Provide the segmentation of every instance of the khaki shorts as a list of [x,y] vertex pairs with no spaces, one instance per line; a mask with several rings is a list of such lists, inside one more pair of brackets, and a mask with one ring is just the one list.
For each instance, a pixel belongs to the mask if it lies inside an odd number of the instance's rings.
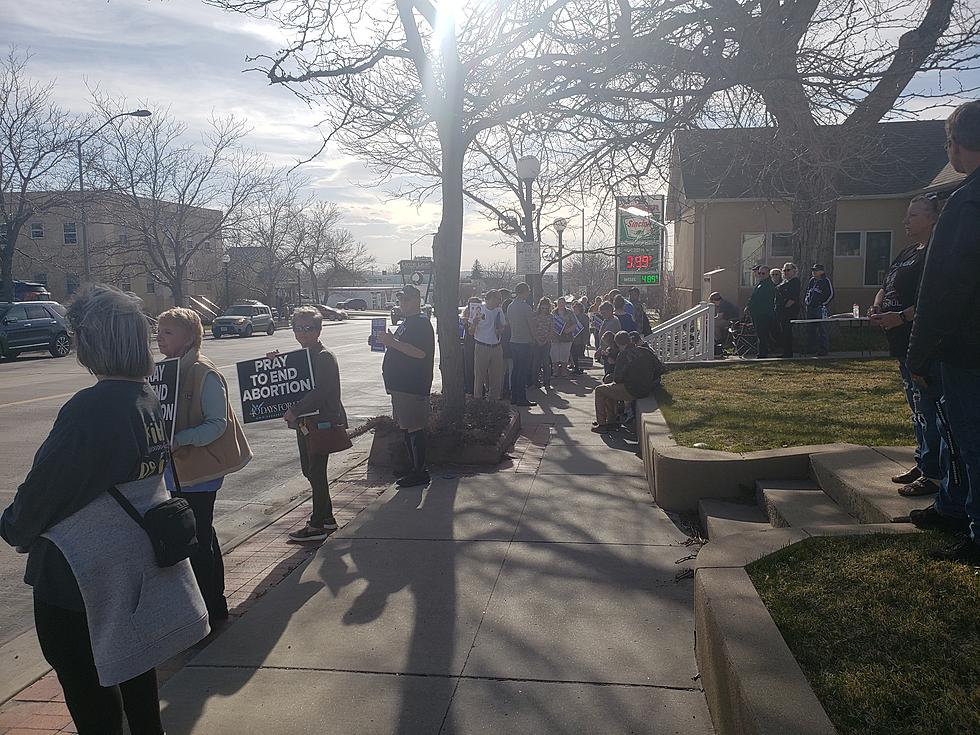
[[403,431],[416,431],[425,427],[428,420],[430,409],[430,396],[398,392],[391,392],[391,399],[394,419]]

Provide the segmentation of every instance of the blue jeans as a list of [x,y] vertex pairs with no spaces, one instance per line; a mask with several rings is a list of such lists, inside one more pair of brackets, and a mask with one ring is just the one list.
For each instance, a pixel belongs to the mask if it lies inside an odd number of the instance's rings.
[[527,403],[527,398],[526,390],[531,370],[531,344],[517,343],[511,341],[510,346],[513,363],[510,382],[510,397],[511,403]]
[[[829,340],[828,325],[825,323],[815,323],[813,324],[807,324],[807,353],[815,353],[824,354],[829,351]],[[806,319],[823,319],[828,317],[828,311],[826,306],[812,306],[808,305],[806,308]]]
[[911,376],[904,360],[899,360],[899,367],[907,400],[912,411],[913,425],[916,441],[916,450],[915,455],[916,465],[923,477],[940,483],[942,476],[940,459],[941,443],[936,404],[938,398],[930,389],[921,389],[911,380]]
[[550,385],[552,374],[551,349],[551,343],[542,345],[538,344],[532,345],[532,358],[529,384],[537,384],[540,378],[542,385],[546,386]]
[[940,363],[939,367],[942,380],[942,397],[940,401],[940,416],[944,419],[952,440],[949,450],[949,470],[943,480],[940,492],[935,503],[936,510],[944,515],[961,518],[968,518],[971,522],[970,531],[974,540],[980,540],[980,368],[963,368],[946,363]]

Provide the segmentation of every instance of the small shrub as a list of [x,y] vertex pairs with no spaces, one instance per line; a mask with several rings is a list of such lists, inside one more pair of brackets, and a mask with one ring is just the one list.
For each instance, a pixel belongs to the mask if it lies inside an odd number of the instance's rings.
[[[442,394],[433,394],[430,398],[431,402],[430,415],[427,428],[431,440],[450,441],[460,446],[483,445],[491,446],[496,444],[508,426],[510,419],[510,409],[507,403],[470,398],[466,399],[464,414],[461,423],[450,421],[444,412],[444,400]],[[388,433],[400,430],[391,416],[377,416],[369,420],[358,430],[359,434],[372,429],[379,433]]]

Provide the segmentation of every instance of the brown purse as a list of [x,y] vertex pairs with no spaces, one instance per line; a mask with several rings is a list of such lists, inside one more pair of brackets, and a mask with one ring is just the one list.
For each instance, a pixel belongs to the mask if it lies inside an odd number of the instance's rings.
[[353,447],[352,442],[345,427],[335,426],[328,428],[320,428],[314,418],[302,418],[301,431],[306,436],[307,448],[310,454],[321,456],[344,451]]

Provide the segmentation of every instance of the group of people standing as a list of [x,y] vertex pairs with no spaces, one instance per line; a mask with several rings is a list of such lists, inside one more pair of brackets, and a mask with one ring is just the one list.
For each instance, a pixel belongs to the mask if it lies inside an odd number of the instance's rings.
[[[202,354],[203,327],[196,311],[174,308],[159,315],[157,341],[163,357],[178,359],[179,389],[171,438],[157,397],[147,380],[155,370],[151,327],[138,298],[109,286],[91,285],[80,291],[67,310],[78,361],[96,377],[95,384],[76,393],[60,410],[54,426],[35,456],[33,466],[0,519],[0,536],[27,556],[25,582],[33,588],[36,633],[43,655],[56,672],[78,735],[123,735],[125,718],[132,735],[163,735],[155,667],[200,641],[227,615],[222,556],[213,522],[215,499],[227,476],[245,467],[253,456],[220,370]],[[300,347],[309,351],[316,385],[282,417],[296,433],[301,466],[313,493],[312,514],[305,527],[289,535],[293,542],[320,541],[336,529],[327,480],[328,454],[350,445],[337,360],[321,343],[322,315],[309,306],[293,311],[293,333]],[[387,348],[381,372],[411,461],[399,474],[400,487],[427,483],[425,436],[434,358],[434,334],[429,320],[420,315],[421,295],[409,285],[399,297],[404,320],[394,332],[378,336]],[[193,515],[196,539],[185,544],[187,557],[162,567],[148,515],[176,498],[182,499]],[[343,436],[339,445],[312,440],[325,435]]]
[[[745,309],[754,327],[758,345],[757,354],[758,358],[768,358],[771,347],[779,347],[783,358],[794,357],[793,321],[799,319],[802,305],[807,320],[820,320],[829,317],[829,308],[834,296],[833,286],[822,264],[816,263],[812,265],[810,278],[803,290],[796,263],[786,262],[781,269],[761,264],[751,269],[757,280]],[[822,356],[829,352],[829,336],[826,324],[815,321],[807,325],[807,351]],[[712,300],[716,297],[720,300],[720,294],[711,294]]]

